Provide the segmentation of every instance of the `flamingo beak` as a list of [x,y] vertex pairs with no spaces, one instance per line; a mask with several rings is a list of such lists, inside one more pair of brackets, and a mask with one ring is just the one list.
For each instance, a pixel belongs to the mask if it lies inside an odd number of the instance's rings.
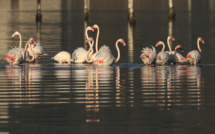
[[126,44],[127,43],[123,42],[123,46],[126,46]]
[[175,41],[175,38],[172,37],[172,41]]
[[202,44],[206,43],[204,41],[204,40],[202,40]]
[[94,29],[93,28],[89,29],[93,32],[94,32]]
[[184,49],[182,47],[181,50],[182,54],[184,51]]

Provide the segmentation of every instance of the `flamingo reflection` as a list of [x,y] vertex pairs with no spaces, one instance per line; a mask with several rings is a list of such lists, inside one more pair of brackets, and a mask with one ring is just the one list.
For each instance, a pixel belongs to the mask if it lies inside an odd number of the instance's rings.
[[158,109],[162,110],[166,109],[169,110],[173,109],[177,107],[194,107],[198,109],[201,108],[204,103],[204,101],[202,95],[202,89],[204,85],[204,79],[201,79],[201,68],[197,66],[177,65],[178,66],[171,65],[173,66],[166,66],[148,67],[146,66],[141,68],[141,77],[143,101],[143,106],[150,106],[155,105],[159,108]]
[[7,83],[8,87],[11,87],[13,91],[13,94],[11,94],[8,101],[11,103],[9,104],[20,104],[18,105],[25,104],[38,104],[39,102],[39,94],[41,94],[41,91],[36,89],[41,82],[41,70],[36,68],[38,68],[41,66],[38,64],[24,64],[25,67],[5,66],[5,73],[7,77],[8,82]]

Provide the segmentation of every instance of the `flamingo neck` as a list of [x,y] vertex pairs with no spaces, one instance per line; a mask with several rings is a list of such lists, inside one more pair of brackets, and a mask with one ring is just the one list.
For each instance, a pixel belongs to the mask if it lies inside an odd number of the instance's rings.
[[170,44],[169,40],[170,42],[170,36],[168,36],[167,40],[167,44],[169,48],[170,53],[172,50]]
[[161,51],[164,51],[165,50],[165,46],[164,42],[161,42],[161,43],[163,47]]
[[22,37],[20,33],[18,33],[20,39],[19,46],[21,49],[22,45]]
[[197,45],[199,52],[202,52],[202,50],[201,50],[199,42],[200,42],[200,39],[198,37],[197,44]]
[[[94,41],[95,40],[92,40],[92,44],[90,44],[90,47],[87,53],[86,60],[88,63],[91,62],[92,62],[91,57],[94,51],[93,49]],[[90,59],[90,60],[89,61],[89,59]]]
[[34,53],[31,47],[31,43],[29,42],[27,42],[25,46],[25,52],[27,52],[27,47],[29,47],[29,52],[30,52],[32,56],[31,60],[29,57],[26,57],[26,61],[30,62],[34,61],[35,58]]
[[[87,40],[89,39],[88,32],[90,29],[90,27],[87,27],[85,31],[85,33]],[[89,43],[91,45],[92,45],[90,41]]]
[[98,52],[98,40],[100,32],[99,26],[98,28],[97,26],[97,32],[96,41],[96,45],[95,43],[96,47],[96,52]]
[[115,61],[116,64],[120,58],[120,51],[118,46],[119,40],[117,40],[116,43],[116,47],[118,55],[116,60]]

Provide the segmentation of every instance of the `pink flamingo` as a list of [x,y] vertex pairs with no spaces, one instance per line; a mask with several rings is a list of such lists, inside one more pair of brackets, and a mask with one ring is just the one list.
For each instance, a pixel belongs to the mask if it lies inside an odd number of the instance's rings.
[[169,58],[168,63],[174,63],[175,65],[176,61],[175,51],[172,51],[171,45],[170,44],[170,40],[175,41],[175,38],[171,37],[173,36],[168,36],[167,39],[167,43],[169,50],[170,51],[165,51],[169,54]]
[[171,51],[174,52],[175,58],[176,63],[182,63],[185,61],[183,60],[184,58],[181,54],[176,51],[178,49],[180,49],[183,54],[184,50],[181,45],[178,45],[175,47],[175,51]]
[[[4,57],[4,62],[5,60],[11,65],[18,65],[22,62],[26,60],[27,61],[31,62],[32,61],[28,59],[30,59],[29,57],[29,53],[32,53],[27,51],[23,48],[21,48],[22,41],[21,38],[21,34],[18,33],[20,32],[15,32],[15,34],[19,34],[20,36],[20,41],[19,45],[20,44],[18,48],[14,47],[16,48],[11,48],[7,53],[5,59]],[[33,38],[30,38],[28,42],[25,44],[31,43],[35,43]],[[14,33],[12,36],[13,38]]]
[[71,64],[71,56],[69,52],[65,51],[62,51],[58,53],[53,57],[51,58],[53,59],[61,64],[67,62],[69,64]]
[[111,64],[117,63],[120,58],[120,51],[118,45],[119,42],[123,44],[123,46],[127,46],[126,45],[123,39],[118,39],[116,42],[116,48],[118,53],[118,57],[116,58],[113,56],[109,48],[98,52],[95,57],[95,62],[94,60],[93,65],[106,66],[113,65]]
[[[31,44],[30,46],[27,50],[29,51],[31,46],[31,48],[35,57],[35,62],[38,63],[38,59],[39,55],[43,55],[44,54],[44,50],[40,42],[35,43],[37,44]],[[32,55],[30,54],[30,56],[34,56]]]
[[156,50],[152,45],[152,48],[148,48],[148,47],[142,49],[144,50],[140,51],[143,53],[141,54],[140,57],[142,60],[144,64],[149,65],[154,64],[156,60]]
[[[110,51],[108,46],[105,45],[101,46],[99,50],[98,49],[98,42],[100,31],[99,26],[96,24],[94,24],[93,27],[95,29],[97,29],[97,33],[95,46],[96,48],[95,47],[96,51],[94,54],[90,55],[88,55],[88,59],[90,59],[89,62],[94,62],[95,60],[95,56],[96,56],[98,52],[107,51],[105,50]],[[92,49],[93,51],[93,48]]]
[[[88,51],[82,47],[77,47],[79,48],[76,48],[72,54],[72,56],[71,60],[76,63],[81,63],[85,62],[87,57],[87,53]],[[85,33],[88,40],[89,37],[87,32],[90,30],[93,32],[94,32],[94,29],[92,27],[88,26],[85,31]]]
[[203,45],[204,43],[204,39],[203,41],[202,37],[198,37],[197,42],[197,46],[198,50],[193,50],[188,53],[186,58],[183,59],[185,60],[191,64],[191,65],[195,64],[194,65],[201,62],[202,58],[201,54],[202,52],[201,47],[200,49],[200,44],[198,43],[202,42]]
[[165,65],[169,59],[169,55],[168,52],[163,51],[165,50],[165,46],[164,42],[160,41],[156,44],[156,49],[159,45],[163,45],[163,47],[161,51],[161,52],[158,53],[156,57],[156,63],[159,65]]

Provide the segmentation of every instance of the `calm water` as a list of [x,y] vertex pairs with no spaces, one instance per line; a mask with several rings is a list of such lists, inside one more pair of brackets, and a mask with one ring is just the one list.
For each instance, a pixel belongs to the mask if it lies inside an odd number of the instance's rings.
[[[0,1],[0,15],[1,13],[0,24],[0,52],[1,59],[0,64],[0,133],[4,134],[15,133],[36,133],[57,133],[114,133],[118,134],[133,133],[174,133],[178,134],[203,133],[215,133],[215,108],[215,88],[214,84],[215,72],[215,61],[213,57],[215,50],[215,0],[195,0],[195,2],[190,0],[174,0],[175,6],[176,19],[173,21],[169,19],[168,0],[160,1],[155,0],[135,1],[135,11],[136,25],[130,25],[127,20],[127,3],[122,0],[115,2],[115,0],[105,0],[101,1],[91,0],[91,5],[90,16],[87,22],[83,20],[83,3],[78,0],[50,0],[42,1],[42,9],[43,17],[41,22],[36,23],[35,18],[36,12],[36,2],[32,0],[26,0],[22,1]],[[99,43],[100,46],[104,44],[108,45],[116,57],[115,42],[118,38],[124,38],[128,46],[121,48],[121,58],[119,62],[109,67],[97,67],[90,64],[59,64],[50,59],[58,52],[64,50],[69,51],[71,54],[76,47],[86,47],[84,36],[84,30],[88,25],[99,24],[101,32]],[[202,36],[206,43],[200,47],[203,49],[203,59],[202,63],[196,66],[185,65],[145,66],[139,57],[142,47],[154,45],[160,40],[166,42],[167,35],[173,35],[177,41],[173,45],[180,44],[185,48],[184,56],[190,51],[196,48],[196,43],[197,37]],[[14,31],[18,31],[22,34],[24,43],[32,36],[42,43],[46,53],[49,54],[39,58],[39,64],[30,63],[26,63],[19,66],[11,66],[2,61],[9,47],[18,46],[19,41],[18,36],[11,40],[11,36]],[[95,33],[89,36],[95,37]]]

